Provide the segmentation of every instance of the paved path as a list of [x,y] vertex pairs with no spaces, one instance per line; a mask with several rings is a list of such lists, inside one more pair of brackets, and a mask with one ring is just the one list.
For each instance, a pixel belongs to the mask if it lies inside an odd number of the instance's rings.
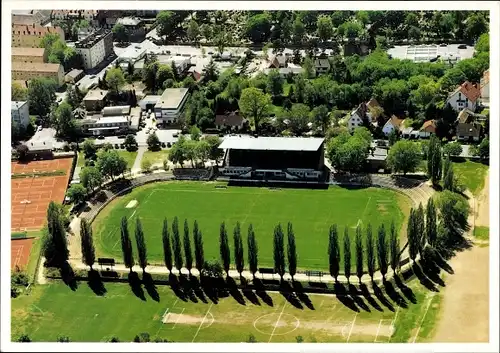
[[139,146],[137,152],[138,152],[133,166],[131,169],[132,171],[132,173],[139,172],[142,170],[141,166],[141,162],[145,151],[146,152],[147,151],[147,147],[145,146]]
[[[308,276],[305,274],[295,274],[294,279],[298,281],[309,282],[334,283],[335,281],[333,277],[329,275],[325,275],[321,277],[317,276]],[[165,267],[159,266],[146,266],[146,272],[153,274],[169,274],[169,270]],[[69,261],[73,269],[78,269],[87,270],[90,268],[81,262],[81,260],[73,259]],[[279,280],[279,274],[261,274],[257,271],[256,277],[261,279],[272,280]],[[131,271],[122,264],[117,264],[112,268],[117,272],[129,272]],[[253,274],[249,271],[243,271],[242,276],[249,280],[253,279]],[[235,278],[239,278],[240,274],[235,270],[230,270],[229,273],[230,277]],[[371,279],[367,274],[362,277],[362,283],[371,283]],[[380,272],[376,272],[374,276],[374,281],[381,281],[382,279]],[[347,279],[344,275],[338,276],[338,282],[347,283]],[[359,282],[357,276],[350,276],[350,282],[354,284]],[[199,276],[199,271],[193,267],[191,274],[195,276]],[[134,266],[133,271],[141,273],[142,269],[138,266]],[[182,267],[181,272],[183,274],[189,274],[188,270]],[[385,278],[389,279],[393,276],[391,270]],[[291,276],[287,273],[284,277],[285,280],[290,280]],[[173,268],[172,273],[178,275],[179,271]],[[95,265],[96,270],[101,266]]]

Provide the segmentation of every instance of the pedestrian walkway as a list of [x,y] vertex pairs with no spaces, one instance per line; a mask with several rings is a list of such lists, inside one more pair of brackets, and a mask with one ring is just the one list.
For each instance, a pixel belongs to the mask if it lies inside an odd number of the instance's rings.
[[136,173],[141,172],[142,169],[141,164],[144,153],[145,152],[147,151],[147,146],[139,146],[137,151],[137,155],[134,163],[132,168],[131,169],[132,173]]

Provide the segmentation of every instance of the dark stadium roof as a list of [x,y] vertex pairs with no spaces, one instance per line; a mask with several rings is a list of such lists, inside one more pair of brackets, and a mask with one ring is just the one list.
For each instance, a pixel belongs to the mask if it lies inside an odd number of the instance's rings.
[[257,150],[264,151],[262,150],[275,151],[308,151],[313,152],[318,150],[324,141],[324,138],[313,138],[291,137],[258,137],[244,136],[240,137],[236,136],[225,137],[219,148],[223,149],[246,150]]

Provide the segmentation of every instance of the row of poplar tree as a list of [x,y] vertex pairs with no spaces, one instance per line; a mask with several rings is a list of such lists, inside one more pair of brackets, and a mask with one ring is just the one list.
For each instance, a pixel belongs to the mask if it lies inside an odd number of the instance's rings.
[[[377,268],[385,279],[389,267],[396,273],[400,263],[401,248],[395,224],[392,221],[388,237],[384,224],[378,226],[376,238],[369,223],[364,231],[359,225],[355,228],[354,247],[354,256],[352,256],[351,236],[348,227],[344,228],[342,240],[336,225],[332,225],[329,230],[328,254],[330,275],[337,280],[343,263],[343,274],[349,279],[355,266],[355,273],[360,281],[366,269],[368,274],[372,279]],[[168,270],[185,268],[191,273],[193,266],[200,270],[206,268],[202,233],[196,220],[191,231],[194,247],[194,257],[188,221],[184,221],[183,235],[181,240],[178,217],[174,217],[170,227],[167,219],[163,220],[162,238],[164,263]],[[425,211],[421,203],[417,209],[411,209],[407,227],[408,246],[410,258],[415,261],[417,255],[422,253],[427,244],[435,247],[437,239],[437,216],[434,202],[430,198]],[[296,275],[298,259],[294,232],[292,224],[288,223],[286,233],[287,245],[285,250],[285,233],[280,223],[274,228],[273,245],[274,271],[282,278],[287,271],[292,278]],[[92,231],[90,225],[86,220],[82,220],[81,235],[83,262],[92,267],[95,260],[95,253],[92,241]],[[127,217],[121,219],[121,242],[124,265],[131,270],[135,263],[131,237],[130,237]],[[241,274],[245,268],[244,250],[240,224],[238,221],[233,230],[233,252],[235,269]],[[219,239],[220,257],[224,271],[228,274],[232,264],[228,232],[224,222],[220,224]],[[258,248],[252,224],[249,224],[247,236],[247,250],[248,268],[254,276],[258,270]],[[148,266],[146,244],[140,219],[136,218],[135,237],[137,253],[137,263],[143,270]]]

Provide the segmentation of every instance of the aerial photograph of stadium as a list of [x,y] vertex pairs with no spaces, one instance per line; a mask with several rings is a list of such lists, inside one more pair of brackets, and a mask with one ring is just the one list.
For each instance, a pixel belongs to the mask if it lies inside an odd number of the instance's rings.
[[323,11],[273,10],[56,9],[11,10],[11,124],[11,342],[243,343],[490,343],[489,165],[490,161],[490,11],[414,10]]

